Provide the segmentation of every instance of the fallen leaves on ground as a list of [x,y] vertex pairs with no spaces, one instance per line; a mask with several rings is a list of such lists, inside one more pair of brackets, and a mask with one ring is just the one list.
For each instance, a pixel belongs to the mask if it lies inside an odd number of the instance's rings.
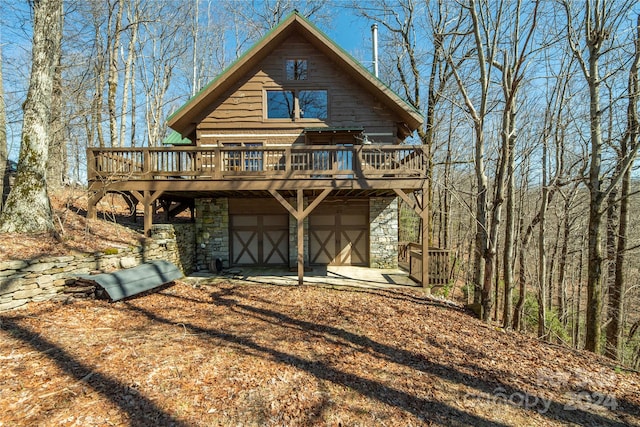
[[640,425],[640,375],[614,369],[603,357],[549,345],[519,334],[501,331],[453,308],[444,306],[415,290],[382,290],[296,286],[269,286],[202,279],[198,282],[180,282],[156,293],[117,303],[95,300],[35,303],[24,309],[0,314],[0,426],[62,425],[73,426],[133,425],[186,426],[237,425],[518,425]]
[[[143,236],[141,232],[142,224],[140,219],[136,225],[127,216],[127,209],[121,196],[117,195],[108,195],[98,204],[101,220],[90,220],[86,218],[87,198],[87,190],[82,188],[70,187],[50,194],[50,199],[52,207],[55,233],[0,233],[0,261],[7,260],[28,260],[44,257],[96,252],[111,248],[123,248],[139,245]],[[128,226],[120,225],[125,222]]]

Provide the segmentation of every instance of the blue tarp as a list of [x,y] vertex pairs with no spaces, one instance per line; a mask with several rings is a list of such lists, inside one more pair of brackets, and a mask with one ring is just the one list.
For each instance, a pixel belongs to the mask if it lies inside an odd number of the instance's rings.
[[94,282],[105,290],[112,301],[116,301],[125,298],[159,287],[165,284],[183,277],[182,273],[172,262],[161,260],[158,260],[145,263],[132,268],[120,270],[112,273],[105,273],[94,275],[82,275],[79,280],[85,281]]

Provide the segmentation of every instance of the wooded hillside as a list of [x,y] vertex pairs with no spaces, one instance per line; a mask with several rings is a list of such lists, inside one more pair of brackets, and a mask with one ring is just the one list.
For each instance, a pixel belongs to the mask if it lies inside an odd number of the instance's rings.
[[115,304],[97,300],[76,300],[67,304],[40,303],[23,310],[0,315],[0,352],[3,368],[0,372],[0,423],[11,425],[138,425],[175,426],[248,425],[254,426],[309,425],[559,426],[564,425],[627,426],[640,424],[640,375],[615,368],[608,359],[583,351],[573,351],[487,325],[454,306],[412,290],[395,290],[259,285],[223,277],[180,283],[150,295]]
[[[639,119],[640,7],[636,1],[514,1],[510,2],[379,0],[365,2],[268,0],[248,3],[241,0],[203,1],[126,0],[90,1],[37,0],[30,3],[2,1],[2,84],[0,94],[0,165],[9,157],[19,163],[14,186],[0,217],[0,230],[16,232],[54,232],[54,218],[48,202],[48,191],[70,181],[85,184],[85,147],[159,146],[167,133],[164,119],[295,8],[335,39],[348,30],[343,18],[352,15],[351,27],[379,24],[381,79],[425,115],[425,124],[411,139],[430,149],[431,244],[456,252],[456,284],[481,308],[481,317],[510,329],[534,331],[541,339],[607,355],[621,364],[640,366],[640,240],[636,159],[640,143]],[[411,216],[403,216],[400,240],[418,240]],[[369,53],[350,52],[365,62]]]

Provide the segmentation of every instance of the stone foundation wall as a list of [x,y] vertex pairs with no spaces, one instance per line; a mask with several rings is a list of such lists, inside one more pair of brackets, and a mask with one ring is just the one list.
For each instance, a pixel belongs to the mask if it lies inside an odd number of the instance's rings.
[[398,268],[398,203],[397,198],[387,197],[371,198],[369,207],[370,223],[370,267],[375,268]]
[[218,198],[216,199],[197,199],[195,204],[196,208],[196,263],[195,267],[197,271],[209,270],[216,258],[220,258],[223,262],[223,266],[227,268],[230,266],[229,253],[230,248],[229,231],[229,219],[228,198]]
[[78,275],[96,272],[108,272],[133,267],[147,261],[161,259],[170,260],[186,274],[192,272],[195,259],[195,228],[193,224],[171,224],[169,225],[154,225],[151,231],[151,238],[144,241],[140,246],[124,248],[112,248],[103,252],[64,256],[46,257],[30,260],[15,260],[0,262],[0,311],[16,308],[31,302],[67,297],[76,291],[73,285]]

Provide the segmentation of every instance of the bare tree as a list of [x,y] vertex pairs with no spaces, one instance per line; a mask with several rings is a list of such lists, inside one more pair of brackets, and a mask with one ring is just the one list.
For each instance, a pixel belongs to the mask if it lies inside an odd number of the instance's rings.
[[[445,1],[439,1],[420,9],[417,3],[411,0],[392,2],[385,0],[365,4],[354,4],[360,14],[369,20],[378,23],[386,30],[383,38],[388,67],[383,70],[381,78],[400,93],[417,109],[425,113],[425,124],[417,130],[417,136],[428,154],[427,158],[428,182],[427,187],[429,207],[433,199],[432,175],[434,164],[433,156],[436,137],[436,112],[444,96],[443,91],[452,75],[445,57],[445,52],[454,49],[458,39],[452,35],[457,31],[459,19],[450,20],[450,13]],[[419,41],[416,36],[418,32],[425,36]],[[423,91],[425,83],[427,91],[426,98]],[[428,241],[431,236],[427,236],[423,241]],[[446,32],[452,36],[445,38]],[[449,189],[445,188],[443,192],[447,193]],[[428,23],[423,27],[422,22]],[[424,74],[423,69],[429,70]]]
[[68,161],[65,130],[64,115],[63,85],[62,66],[62,52],[60,48],[56,53],[57,57],[54,60],[55,66],[53,82],[50,123],[49,136],[49,146],[48,150],[49,156],[47,160],[47,186],[51,189],[57,189],[62,187],[67,178],[67,171]]
[[[468,0],[462,6],[471,19],[472,48],[463,54],[463,58],[472,57],[475,70],[478,74],[479,85],[476,102],[460,72],[460,66],[454,60],[453,55],[446,55],[446,59],[449,64],[465,106],[467,112],[473,124],[474,134],[474,158],[476,182],[476,201],[475,222],[476,232],[474,254],[474,282],[476,289],[481,289],[482,318],[488,321],[493,304],[493,271],[495,256],[495,246],[490,247],[489,234],[488,202],[489,184],[486,172],[486,162],[485,125],[489,110],[489,100],[491,80],[496,57],[499,34],[497,30],[503,16],[504,9],[500,7],[494,10],[484,3],[479,4],[474,0]],[[485,271],[488,265],[490,269],[489,274]]]
[[108,93],[107,98],[109,117],[109,128],[110,132],[111,146],[119,146],[123,142],[118,140],[116,101],[118,84],[119,70],[118,71],[120,43],[122,31],[122,18],[124,10],[124,0],[118,0],[113,3],[109,2],[108,28],[107,39],[107,48],[108,66],[107,79]]
[[134,88],[130,94],[130,89],[134,84],[134,63],[136,55],[136,45],[138,36],[139,20],[139,0],[128,1],[127,16],[130,28],[130,32],[126,59],[122,58],[125,62],[124,75],[124,79],[122,95],[120,121],[120,129],[118,139],[119,145],[125,145],[125,141],[127,122],[127,116],[130,116],[132,125],[135,123],[135,117],[133,114],[129,115],[128,108],[129,99],[131,99],[132,107],[136,102]]
[[40,232],[53,230],[52,212],[47,192],[46,165],[48,154],[50,119],[50,110],[54,81],[54,72],[61,47],[62,31],[62,0],[38,0],[32,2],[33,14],[33,30],[32,63],[28,93],[23,109],[23,126],[17,176],[0,218],[0,232]]
[[[631,162],[622,176],[617,236],[617,242],[615,242],[615,254],[613,262],[613,277],[609,283],[607,313],[608,321],[606,331],[606,338],[605,355],[615,360],[620,358],[622,340],[621,336],[623,329],[623,312],[626,274],[625,269],[625,264],[628,235],[631,185],[631,166],[636,156],[640,135],[640,119],[638,111],[638,104],[640,100],[640,78],[639,74],[640,62],[640,14],[636,19],[636,33],[634,43],[635,55],[629,71],[627,89],[628,93],[627,116],[627,129],[621,141],[619,152],[619,166],[624,164],[625,158],[630,158]],[[611,194],[615,194],[612,190]]]
[[[503,95],[504,105],[502,112],[500,152],[494,186],[494,195],[491,210],[491,218],[488,241],[488,252],[485,258],[486,268],[485,273],[489,279],[496,273],[497,279],[497,250],[503,204],[505,200],[505,190],[508,198],[507,226],[503,256],[503,268],[505,284],[505,313],[510,313],[513,290],[513,262],[515,222],[513,176],[517,131],[516,115],[518,104],[518,95],[524,79],[527,57],[532,49],[533,35],[537,25],[538,4],[537,0],[531,10],[524,10],[522,1],[517,1],[512,10],[507,11],[505,37],[502,37],[504,45],[500,49],[503,61],[494,60],[494,65],[501,73],[501,87]],[[511,325],[510,314],[505,319],[505,325]]]
[[149,146],[156,146],[160,144],[165,132],[164,124],[167,111],[167,102],[166,98],[176,67],[187,50],[180,36],[181,26],[175,23],[184,21],[187,15],[185,7],[177,6],[170,2],[155,5],[145,11],[146,15],[143,19],[144,35],[139,41],[142,54],[139,63],[139,74],[145,93],[145,113],[147,137]]
[[2,211],[4,202],[5,192],[5,176],[8,158],[8,150],[6,130],[6,112],[5,108],[4,95],[2,71],[2,47],[0,43],[0,212]]
[[[586,181],[589,192],[588,256],[587,305],[585,349],[600,353],[601,347],[603,269],[602,230],[603,207],[607,197],[620,181],[629,166],[638,147],[630,147],[629,153],[607,184],[604,182],[602,161],[604,146],[602,124],[604,110],[601,99],[602,82],[614,76],[616,69],[602,76],[601,61],[606,55],[614,50],[617,39],[613,36],[630,9],[630,2],[607,2],[599,0],[590,0],[586,2],[586,10],[574,11],[570,2],[566,0],[563,3],[567,20],[567,41],[572,52],[579,64],[589,90],[589,122],[590,126],[589,145],[589,169]],[[576,20],[580,21],[580,25],[575,24]]]

